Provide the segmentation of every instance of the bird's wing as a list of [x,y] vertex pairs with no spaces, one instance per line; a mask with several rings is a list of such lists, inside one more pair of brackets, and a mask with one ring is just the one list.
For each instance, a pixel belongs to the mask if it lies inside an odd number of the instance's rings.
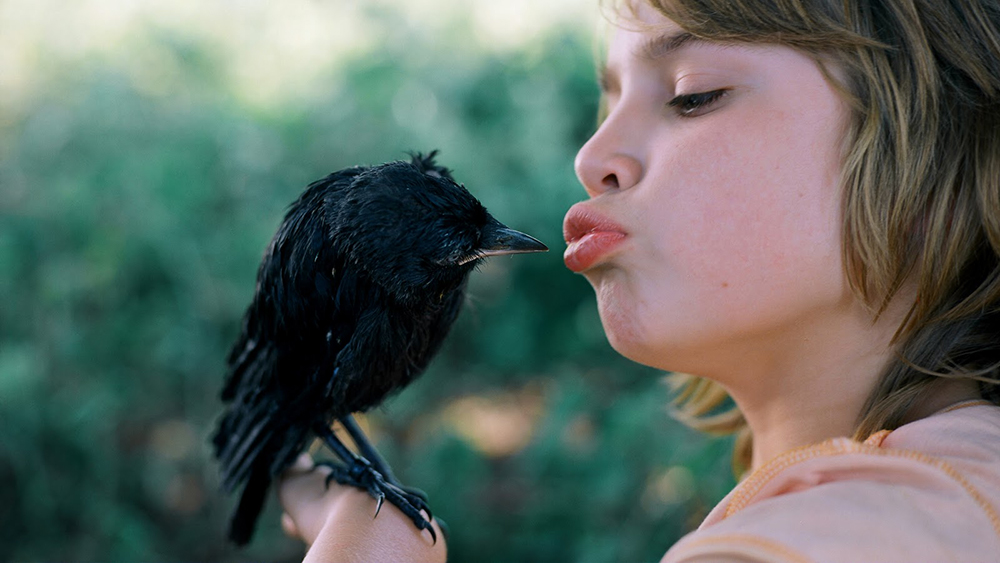
[[[336,258],[328,255],[329,246],[323,236],[323,218],[317,213],[323,199],[339,197],[357,175],[364,171],[364,167],[354,167],[335,172],[309,185],[299,198],[290,206],[282,223],[266,250],[259,267],[254,298],[244,315],[240,334],[231,349],[227,361],[227,370],[221,394],[223,402],[232,401],[248,370],[259,369],[258,362],[275,360],[264,350],[275,342],[288,327],[303,318],[302,310],[305,299],[294,299],[289,305],[296,310],[283,311],[289,295],[304,291],[310,296],[325,288],[309,288],[310,280],[304,277],[307,269],[299,266],[313,259],[317,261],[321,258],[333,263]],[[328,283],[321,275],[317,282],[322,286]]]
[[464,287],[442,294],[438,302],[422,304],[420,309],[407,308],[395,302],[376,286],[363,286],[364,298],[354,300],[360,304],[353,336],[337,356],[337,366],[346,376],[335,381],[329,391],[331,395],[344,398],[344,413],[365,411],[379,404],[389,395],[405,387],[424,371],[429,362],[439,349],[456,318],[464,298]]
[[[333,328],[344,316],[337,313],[334,297],[337,293],[339,257],[327,237],[326,218],[323,213],[325,199],[337,197],[361,169],[350,169],[333,174],[311,185],[291,207],[265,253],[259,270],[254,298],[244,316],[241,334],[230,352],[222,399],[228,403],[213,440],[222,471],[223,486],[229,491],[247,478],[253,468],[266,463],[273,477],[294,460],[311,430],[309,415],[322,408],[316,388],[332,375],[333,359],[338,351]],[[337,327],[338,335],[346,327]]]

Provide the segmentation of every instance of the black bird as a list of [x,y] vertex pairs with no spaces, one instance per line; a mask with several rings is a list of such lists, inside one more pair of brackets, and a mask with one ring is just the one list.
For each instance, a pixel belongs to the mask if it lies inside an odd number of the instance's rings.
[[[429,511],[422,493],[401,486],[356,425],[350,414],[371,409],[419,375],[439,348],[460,310],[469,273],[487,256],[548,250],[542,243],[497,221],[444,167],[434,164],[435,150],[427,155],[413,154],[411,160],[341,170],[311,184],[291,206],[264,255],[258,271],[255,294],[243,318],[242,331],[228,356],[228,371],[220,397],[227,404],[212,441],[220,464],[222,486],[230,494],[243,484],[241,496],[230,523],[229,538],[240,546],[249,542],[272,481],[291,465],[313,437],[318,435],[343,463],[332,465],[331,479],[365,489],[382,504],[384,498],[399,507],[420,529],[434,530],[419,511]],[[335,421],[341,422],[362,454],[355,455],[329,430]]]

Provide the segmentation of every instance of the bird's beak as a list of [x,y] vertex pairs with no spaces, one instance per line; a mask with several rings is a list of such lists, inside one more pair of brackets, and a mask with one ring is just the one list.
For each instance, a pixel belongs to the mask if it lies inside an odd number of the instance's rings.
[[521,232],[511,229],[494,219],[484,228],[479,250],[476,258],[502,255],[539,252],[547,251],[548,247],[535,238]]

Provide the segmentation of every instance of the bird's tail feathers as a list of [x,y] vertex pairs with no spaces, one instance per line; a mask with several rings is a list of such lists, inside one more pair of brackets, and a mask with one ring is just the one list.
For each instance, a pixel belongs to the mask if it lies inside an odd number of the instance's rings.
[[270,487],[271,479],[270,473],[266,466],[257,466],[251,473],[246,485],[243,490],[238,504],[231,518],[228,534],[230,540],[239,546],[245,546],[253,536],[257,521],[262,511]]
[[246,483],[241,494],[239,503],[231,518],[229,534],[230,539],[238,545],[245,545],[253,534],[256,522],[263,508],[271,481],[293,463],[299,454],[309,433],[308,429],[291,426],[283,433],[267,425],[263,419],[250,428],[243,441],[235,441],[219,456],[223,468],[222,485],[225,490],[232,491],[245,479]]
[[231,350],[227,360],[228,372],[221,394],[221,399],[225,402],[233,401],[241,388],[249,387],[242,384],[244,380],[248,381],[255,377],[259,376],[259,372],[271,363],[273,350],[269,345],[259,345],[257,340],[249,338],[244,335],[241,339]]
[[247,478],[250,470],[259,464],[255,463],[271,439],[273,433],[267,416],[263,413],[243,413],[229,412],[221,427],[230,429],[224,434],[220,431],[215,440],[217,457],[222,467],[222,484],[225,490],[230,491],[234,490],[237,484]]

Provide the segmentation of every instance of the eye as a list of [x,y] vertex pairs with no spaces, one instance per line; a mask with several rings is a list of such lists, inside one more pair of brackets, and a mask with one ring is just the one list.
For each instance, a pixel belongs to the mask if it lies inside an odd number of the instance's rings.
[[727,93],[727,89],[714,90],[716,91],[678,95],[666,104],[672,108],[682,117],[692,117],[706,113],[710,110],[711,105]]

